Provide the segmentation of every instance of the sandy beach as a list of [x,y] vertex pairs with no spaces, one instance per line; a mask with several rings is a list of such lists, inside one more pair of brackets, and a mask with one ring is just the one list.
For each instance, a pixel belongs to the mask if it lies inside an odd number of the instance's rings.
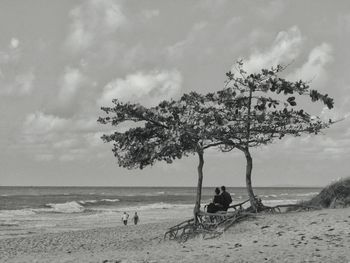
[[330,209],[308,212],[296,212],[284,214],[265,214],[241,223],[231,228],[220,237],[215,239],[204,239],[200,237],[193,239],[181,244],[174,241],[163,241],[162,237],[166,229],[179,221],[154,224],[119,226],[112,228],[100,228],[89,230],[37,235],[28,237],[1,239],[0,246],[1,262],[141,262],[350,262],[350,208],[345,209]]

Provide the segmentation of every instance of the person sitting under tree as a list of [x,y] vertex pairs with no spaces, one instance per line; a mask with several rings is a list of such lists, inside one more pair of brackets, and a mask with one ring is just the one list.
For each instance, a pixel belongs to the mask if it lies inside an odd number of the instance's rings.
[[215,190],[215,195],[213,199],[213,202],[208,205],[207,210],[208,213],[215,213],[223,210],[224,206],[223,207],[224,201],[222,195],[220,195],[220,190],[221,189],[217,188]]
[[226,211],[227,211],[229,207],[232,202],[232,199],[230,193],[226,192],[226,188],[225,186],[221,186],[221,191],[222,191],[221,195],[223,202],[223,210]]

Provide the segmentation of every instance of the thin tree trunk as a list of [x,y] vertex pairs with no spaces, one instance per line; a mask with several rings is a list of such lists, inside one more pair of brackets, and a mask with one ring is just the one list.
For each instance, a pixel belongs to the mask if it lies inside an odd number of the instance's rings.
[[199,150],[198,152],[199,162],[197,170],[198,172],[198,178],[197,189],[196,200],[194,210],[194,214],[195,222],[197,223],[198,218],[197,216],[200,210],[201,198],[202,189],[203,173],[204,160],[203,155],[203,150]]
[[252,158],[248,149],[247,148],[244,152],[246,159],[247,162],[246,167],[246,186],[250,201],[252,208],[256,211],[257,211],[257,207],[255,195],[253,191],[251,180],[251,176],[252,172],[253,164]]

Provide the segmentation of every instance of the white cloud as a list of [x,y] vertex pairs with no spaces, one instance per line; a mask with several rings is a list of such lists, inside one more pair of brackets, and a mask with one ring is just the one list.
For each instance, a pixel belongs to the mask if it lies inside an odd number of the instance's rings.
[[74,97],[81,86],[84,82],[85,78],[79,69],[67,67],[63,76],[60,82],[61,82],[61,87],[58,96],[59,101],[63,103],[69,102]]
[[0,94],[7,95],[26,95],[30,94],[33,89],[33,85],[35,78],[34,72],[32,71],[25,72],[14,75],[10,73],[4,73],[0,70]]
[[81,5],[71,10],[70,15],[72,22],[69,34],[66,40],[66,46],[74,52],[78,51],[82,51],[92,46],[96,42],[102,41],[102,38],[114,32],[126,22],[126,18],[121,9],[121,6],[114,1],[110,0],[90,0],[85,2]]
[[302,80],[308,81],[312,80],[314,85],[316,82],[325,81],[327,77],[327,73],[325,69],[326,65],[333,60],[332,53],[332,47],[326,43],[322,43],[322,44],[312,49],[305,64],[304,64],[298,69],[287,77],[294,80],[304,79]]
[[33,88],[34,81],[36,77],[33,68],[24,68],[21,64],[22,52],[21,48],[18,48],[19,44],[18,39],[12,38],[9,47],[5,50],[0,50],[0,95],[26,95],[30,94]]
[[110,105],[112,100],[116,98],[122,101],[126,101],[139,102],[145,105],[154,105],[162,100],[171,98],[177,95],[181,89],[182,81],[182,76],[180,72],[176,70],[167,71],[165,70],[161,71],[155,70],[147,73],[139,72],[128,75],[123,79],[117,79],[112,81],[105,86],[102,96],[98,101],[98,105]]
[[41,111],[38,111],[27,115],[24,121],[22,130],[20,143],[21,147],[29,149],[35,160],[40,161],[49,161],[53,159],[57,159],[63,161],[71,161],[82,158],[89,158],[89,154],[92,156],[98,154],[100,147],[103,147],[103,143],[100,138],[103,132],[97,122],[96,117],[92,119],[82,117],[64,118],[54,115],[45,113]]
[[46,114],[40,111],[36,111],[38,112],[28,114],[25,119],[24,124],[24,133],[26,134],[37,135],[41,135],[46,134],[50,132],[55,131],[55,132],[64,130],[68,122],[68,120],[60,117],[48,114]]
[[50,161],[54,159],[54,155],[53,154],[49,154],[41,153],[43,154],[38,154],[34,156],[34,159],[37,161],[42,162],[46,162]]
[[12,38],[10,42],[10,47],[14,49],[16,49],[19,45],[19,40],[16,38]]
[[154,17],[155,17],[159,16],[160,12],[158,9],[151,9],[153,10],[148,9],[147,10],[143,10],[142,13],[145,17],[145,18],[150,19]]
[[298,56],[300,51],[303,38],[299,29],[297,26],[293,26],[288,30],[279,32],[272,45],[268,50],[262,51],[256,50],[245,62],[244,68],[249,72],[255,72],[263,68],[269,68],[278,64],[282,64],[289,63]]
[[265,7],[259,10],[261,14],[264,18],[268,20],[272,20],[276,19],[276,17],[282,14],[285,9],[285,6],[286,2],[282,0],[272,0],[265,6],[265,1],[263,4]]
[[31,71],[25,73],[19,74],[15,77],[15,82],[13,86],[12,87],[17,93],[22,94],[30,94],[33,88],[33,83],[35,79],[35,76],[33,72]]
[[[194,24],[191,29],[188,33],[185,39],[181,40],[170,46],[166,47],[166,52],[171,59],[178,59],[183,57],[185,52],[189,47],[193,46],[199,34],[201,34],[206,27],[207,27],[208,23],[204,21],[202,21]],[[198,49],[197,45],[196,47],[195,46],[196,50]]]

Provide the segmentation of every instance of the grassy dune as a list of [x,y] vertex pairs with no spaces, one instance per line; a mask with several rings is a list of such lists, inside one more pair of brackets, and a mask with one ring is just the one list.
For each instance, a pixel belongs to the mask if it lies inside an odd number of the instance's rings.
[[346,207],[350,206],[350,177],[343,179],[338,181],[327,186],[316,196],[309,200],[301,202],[301,204],[305,205],[318,207],[325,208],[329,208]]

